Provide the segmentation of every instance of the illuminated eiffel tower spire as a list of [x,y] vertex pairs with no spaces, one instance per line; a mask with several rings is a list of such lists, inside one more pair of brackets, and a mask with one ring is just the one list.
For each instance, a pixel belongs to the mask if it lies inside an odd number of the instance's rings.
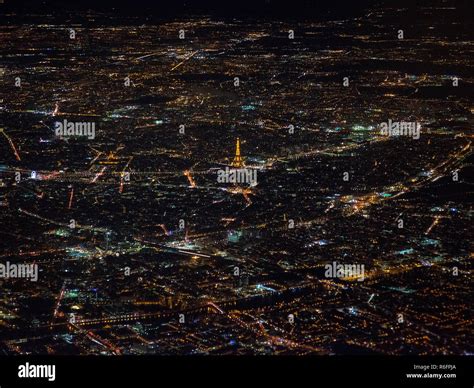
[[235,156],[232,162],[232,167],[241,168],[243,165],[243,158],[241,157],[240,146],[240,140],[241,139],[237,138]]

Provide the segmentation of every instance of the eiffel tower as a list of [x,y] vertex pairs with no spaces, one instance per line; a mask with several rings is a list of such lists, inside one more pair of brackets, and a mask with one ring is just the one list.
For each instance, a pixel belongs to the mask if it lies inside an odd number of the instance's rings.
[[241,139],[237,138],[236,146],[236,150],[234,158],[231,165],[233,166],[231,167],[239,168],[243,167],[243,159],[240,152],[240,140]]

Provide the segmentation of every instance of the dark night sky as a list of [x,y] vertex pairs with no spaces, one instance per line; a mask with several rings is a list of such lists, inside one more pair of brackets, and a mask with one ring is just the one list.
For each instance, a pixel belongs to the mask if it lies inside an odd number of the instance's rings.
[[73,20],[85,11],[90,10],[97,11],[101,13],[112,13],[118,16],[137,16],[146,18],[145,22],[163,18],[183,16],[193,14],[202,14],[229,17],[244,17],[278,19],[335,19],[350,18],[364,15],[369,7],[372,9],[380,7],[408,8],[412,23],[416,24],[417,14],[424,7],[456,5],[459,19],[471,24],[474,19],[473,13],[472,0],[3,0],[4,4],[0,4],[0,14],[13,12],[21,19],[22,15],[41,14],[52,14],[59,18]]
[[379,7],[388,6],[400,8],[407,7],[413,10],[422,7],[429,7],[434,5],[443,6],[455,3],[461,18],[473,17],[472,0],[333,0],[3,0],[4,4],[0,5],[0,13],[14,11],[19,14],[40,13],[51,13],[58,14],[91,9],[101,12],[111,11],[115,13],[124,15],[167,16],[179,16],[185,14],[212,14],[228,16],[234,16],[279,17],[283,18],[295,16],[310,17],[322,17],[326,15],[335,16],[339,18],[357,16],[364,13],[367,7]]
[[[63,0],[4,0],[3,9],[8,10],[14,10],[22,13],[35,11],[56,12],[67,10],[93,9],[100,11],[114,10],[114,12],[125,12],[129,14],[146,14],[151,11],[168,14],[197,13],[212,13],[228,15],[238,15],[247,14],[251,15],[272,16],[300,15],[311,16],[328,13],[342,15],[351,15],[359,12],[369,5],[393,0],[267,0],[144,0],[77,0],[73,1]],[[416,3],[418,0],[411,0],[410,3]]]

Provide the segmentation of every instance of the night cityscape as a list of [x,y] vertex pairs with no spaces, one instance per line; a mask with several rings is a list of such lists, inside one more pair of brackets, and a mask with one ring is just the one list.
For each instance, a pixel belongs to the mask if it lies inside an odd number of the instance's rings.
[[[299,15],[208,13],[188,7],[162,15],[84,7],[55,13],[41,6],[17,9],[6,0],[0,9],[0,355],[104,355],[217,356],[445,355],[470,356],[474,353],[472,296],[473,174],[474,19],[463,1],[435,0],[414,8],[393,2],[368,2],[354,11],[340,12],[336,9]],[[264,11],[272,2],[257,2]]]

